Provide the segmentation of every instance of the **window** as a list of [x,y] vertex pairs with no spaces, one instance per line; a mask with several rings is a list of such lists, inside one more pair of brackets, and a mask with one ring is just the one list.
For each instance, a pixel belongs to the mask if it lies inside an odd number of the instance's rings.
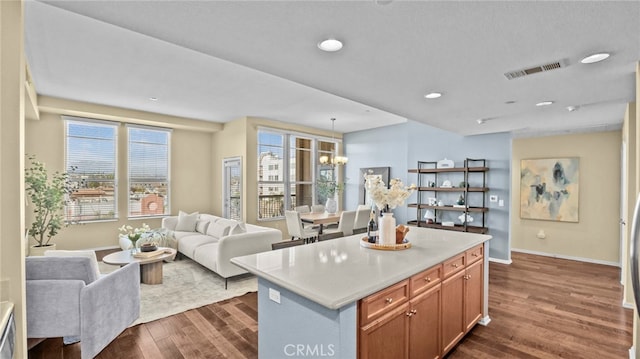
[[73,189],[65,209],[65,221],[76,222],[117,219],[117,194],[116,187],[117,179],[116,164],[117,124],[113,123],[64,116],[65,124],[65,143],[66,147],[65,162],[66,171],[70,174],[69,179]]
[[328,142],[324,139],[319,139],[312,136],[289,133],[282,133],[276,130],[260,129],[258,133],[258,219],[260,220],[284,217],[284,210],[303,205],[309,205],[326,202],[326,198],[321,198],[316,192],[315,182],[317,178],[335,180],[335,174],[331,166],[319,165],[318,158],[323,155],[333,155],[338,142]]
[[169,160],[170,130],[129,125],[128,130],[128,174],[129,194],[128,217],[144,217],[165,215],[170,213],[169,202]]

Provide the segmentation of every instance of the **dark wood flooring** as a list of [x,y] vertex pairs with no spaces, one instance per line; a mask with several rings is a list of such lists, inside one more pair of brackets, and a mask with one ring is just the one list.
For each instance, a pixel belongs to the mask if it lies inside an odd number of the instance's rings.
[[[513,253],[511,265],[490,263],[489,313],[492,320],[487,327],[477,326],[448,354],[447,359],[472,358],[578,358],[583,359],[628,358],[628,350],[632,344],[632,327],[633,311],[621,307],[622,289],[619,283],[619,269],[614,267],[518,253]],[[255,292],[242,296],[127,329],[100,354],[97,358],[164,358],[168,359],[191,358],[257,358],[257,300]],[[61,338],[45,340],[29,352],[29,358],[80,358],[79,344],[62,346]]]

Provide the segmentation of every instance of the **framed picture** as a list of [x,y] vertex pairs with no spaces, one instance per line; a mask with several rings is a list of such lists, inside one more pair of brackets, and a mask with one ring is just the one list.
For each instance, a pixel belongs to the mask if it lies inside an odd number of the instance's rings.
[[365,175],[372,175],[379,176],[382,181],[384,182],[387,187],[389,186],[390,176],[390,167],[371,167],[367,168],[361,168],[360,171],[359,197],[359,204],[372,205],[370,198],[368,197],[365,185]]
[[520,218],[525,219],[547,220],[566,222],[579,222],[579,158],[573,157],[571,158],[526,159],[521,160],[520,177]]

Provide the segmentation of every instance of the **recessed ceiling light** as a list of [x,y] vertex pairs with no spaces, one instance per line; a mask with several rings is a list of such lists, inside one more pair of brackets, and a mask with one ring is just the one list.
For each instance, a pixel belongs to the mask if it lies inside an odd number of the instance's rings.
[[506,101],[503,103],[508,104],[513,104],[517,102],[514,100],[508,100],[510,101]]
[[553,101],[545,101],[537,103],[536,102],[536,106],[540,107],[543,106],[548,106],[554,103]]
[[317,44],[318,48],[324,51],[328,52],[332,52],[339,51],[343,46],[342,42],[338,40],[331,38],[320,42]]
[[581,63],[585,64],[589,64],[599,62],[604,60],[606,59],[611,55],[608,53],[595,53],[597,54],[593,54],[586,57],[581,60]]
[[428,99],[434,99],[438,98],[442,96],[442,94],[438,92],[433,92],[426,94],[424,97]]
[[575,111],[579,109],[579,106],[568,106],[566,107],[567,111],[571,112]]
[[158,101],[158,98],[154,97],[150,97],[149,100],[152,101]]
[[480,125],[485,123],[486,121],[486,119],[482,118],[478,119],[475,121]]

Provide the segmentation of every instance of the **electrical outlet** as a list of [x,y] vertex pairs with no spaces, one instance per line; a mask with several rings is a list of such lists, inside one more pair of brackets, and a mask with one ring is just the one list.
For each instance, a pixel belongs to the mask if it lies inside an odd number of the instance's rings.
[[498,196],[496,195],[490,195],[489,200],[491,202],[497,202],[498,200]]
[[280,304],[280,292],[272,288],[269,288],[269,299],[279,304]]

